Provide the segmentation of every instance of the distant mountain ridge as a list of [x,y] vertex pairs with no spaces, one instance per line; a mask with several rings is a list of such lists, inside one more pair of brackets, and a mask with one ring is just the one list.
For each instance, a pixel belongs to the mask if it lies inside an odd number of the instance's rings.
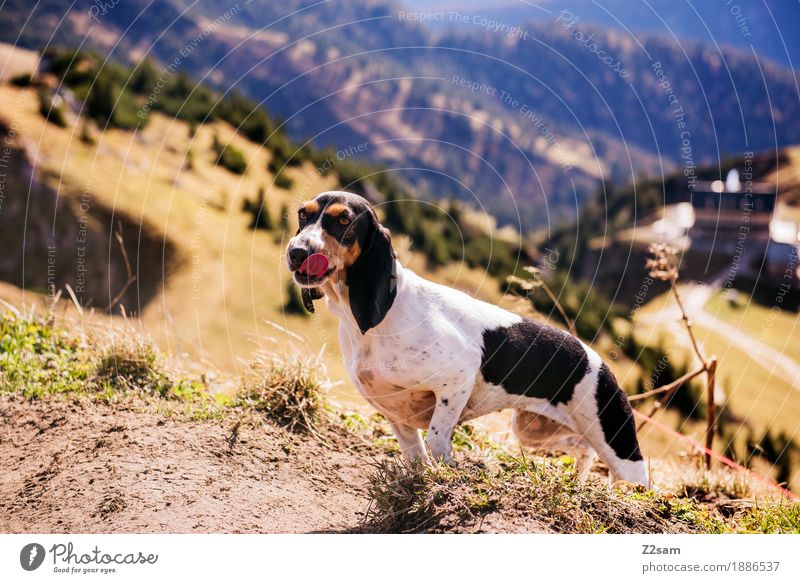
[[[288,0],[279,4],[257,0],[234,5],[218,0],[131,0],[100,10],[94,1],[77,0],[64,17],[67,3],[47,0],[33,8],[21,0],[7,0],[2,9],[0,40],[35,48],[48,44],[91,46],[125,62],[151,56],[165,66],[179,59],[179,68],[224,90],[233,88],[263,102],[268,109],[286,118],[291,135],[341,149],[364,144],[364,156],[390,165],[400,177],[419,187],[420,194],[433,199],[454,196],[489,210],[506,223],[528,227],[572,221],[586,198],[605,179],[627,184],[642,174],[657,175],[681,168],[690,174],[696,165],[729,155],[800,142],[800,93],[792,72],[738,50],[710,48],[695,41],[678,45],[662,37],[624,33],[551,20],[525,24],[526,38],[512,38],[478,23],[440,32],[398,15],[407,9],[381,1],[316,3]],[[624,65],[629,74],[625,79],[598,57],[599,49]],[[673,110],[682,108],[684,128]]]
[[[739,2],[732,0],[651,0],[647,2],[632,2],[628,0],[540,0],[535,3],[519,0],[405,0],[404,4],[413,10],[440,11],[457,11],[466,15],[478,15],[511,25],[523,25],[528,22],[552,18],[552,14],[565,9],[584,22],[619,31],[626,30],[669,38],[674,36],[681,40],[697,41],[710,45],[716,44],[750,51],[751,46],[756,47],[758,53],[780,65],[796,69],[800,68],[800,45],[795,38],[796,23],[800,21],[800,3],[782,0],[761,0],[757,2]],[[447,23],[432,21],[431,25],[445,28]]]

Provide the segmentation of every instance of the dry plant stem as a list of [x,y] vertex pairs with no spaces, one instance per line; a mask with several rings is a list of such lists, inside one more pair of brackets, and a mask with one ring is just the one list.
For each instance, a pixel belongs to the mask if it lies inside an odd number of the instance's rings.
[[713,355],[707,365],[708,378],[707,387],[707,417],[706,440],[706,446],[707,450],[705,456],[705,461],[706,469],[710,469],[711,461],[711,457],[709,452],[712,448],[713,444],[715,430],[715,387],[717,360]]
[[691,340],[694,351],[700,361],[706,365],[707,361],[700,350],[692,329],[692,324],[687,314],[680,296],[677,290],[676,283],[677,279],[673,279],[671,287],[671,290],[675,298],[681,312],[683,321]]
[[55,322],[55,317],[56,307],[60,298],[62,294],[62,290],[58,289],[57,292],[50,294],[47,309],[47,326],[52,327]]
[[648,398],[677,388],[690,380],[703,373],[706,369],[704,366],[694,371],[689,372],[672,382],[659,388],[653,389],[644,393],[629,396],[628,400],[632,402],[643,400]]
[[115,237],[118,242],[119,243],[127,273],[127,279],[121,290],[117,294],[107,307],[107,311],[112,311],[114,307],[124,296],[130,287],[136,280],[136,276],[133,274],[131,266],[124,243],[124,240],[122,232],[122,224],[120,221]]
[[[659,399],[653,406],[647,415],[648,417],[652,417],[657,411],[661,410],[672,397],[679,388],[689,380],[707,371],[705,364],[695,371],[687,374],[673,382],[650,392],[651,396],[653,394],[664,392],[664,396]],[[638,427],[640,429],[648,423],[649,419],[645,418]]]
[[[694,351],[702,364],[702,368],[707,374],[707,412],[706,445],[707,451],[712,449],[715,426],[715,403],[714,398],[717,360],[715,355],[710,359],[706,359],[700,349],[692,329],[692,324],[687,314],[680,296],[675,285],[677,279],[673,279],[671,289],[677,302],[682,315],[682,319],[691,340]],[[711,463],[711,455],[706,451],[705,458],[706,469],[710,469]]]
[[574,325],[572,321],[568,316],[558,300],[542,277],[541,281],[541,285],[567,325],[571,334],[572,335],[577,338],[577,334],[574,328]]
[[[708,451],[712,450],[715,428],[715,386],[717,361],[716,356],[706,359],[701,350],[692,329],[692,323],[687,313],[676,284],[678,279],[676,271],[669,279],[671,285],[670,289],[674,296],[681,314],[681,318],[691,340],[693,351],[701,363],[700,368],[683,376],[669,384],[636,396],[630,397],[631,401],[642,400],[655,395],[664,393],[662,397],[654,404],[647,417],[651,417],[663,407],[681,386],[693,378],[705,372],[707,376],[707,410],[706,445],[705,463],[706,469],[710,469],[711,463],[711,457]],[[648,419],[644,419],[639,426],[639,430],[647,424]]]
[[[689,335],[695,352],[701,363],[701,367],[698,369],[685,375],[669,384],[659,388],[637,396],[639,400],[656,394],[665,393],[663,397],[656,402],[647,417],[651,417],[668,402],[680,386],[707,370],[707,362],[699,348],[693,333],[691,324],[676,286],[677,280],[677,273],[670,278],[670,289],[675,298],[681,313],[681,318],[686,328]],[[638,428],[640,428],[646,425],[648,420],[644,419]]]

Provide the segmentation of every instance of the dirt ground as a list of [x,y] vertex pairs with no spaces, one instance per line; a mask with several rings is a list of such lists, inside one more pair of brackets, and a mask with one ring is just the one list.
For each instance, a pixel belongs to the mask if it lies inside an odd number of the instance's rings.
[[330,430],[324,438],[335,441],[335,447],[327,447],[312,439],[302,438],[266,423],[242,428],[233,447],[229,443],[234,420],[181,421],[159,414],[135,412],[89,402],[52,400],[30,401],[4,394],[0,401],[0,533],[264,533],[339,532],[357,530],[368,504],[365,491],[370,461],[380,454],[369,444],[343,431]]

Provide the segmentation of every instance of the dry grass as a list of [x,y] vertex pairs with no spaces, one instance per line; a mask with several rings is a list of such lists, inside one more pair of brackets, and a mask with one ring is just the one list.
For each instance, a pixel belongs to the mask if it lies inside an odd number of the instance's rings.
[[271,419],[292,432],[314,432],[320,421],[325,397],[330,384],[327,380],[320,355],[313,357],[306,357],[296,354],[283,357],[261,353],[254,362],[251,371],[246,377],[241,391],[234,402],[235,406],[244,406],[265,414]]
[[496,459],[463,461],[458,468],[435,467],[392,460],[379,462],[370,481],[369,495],[372,501],[363,525],[365,531],[406,533],[437,532],[533,531],[563,533],[712,533],[735,532],[800,532],[800,505],[782,501],[729,500],[727,504],[707,503],[704,499],[712,487],[733,488],[729,493],[746,491],[745,486],[724,481],[695,482],[695,489],[686,482],[680,495],[667,491],[654,492],[632,487],[609,488],[605,481],[594,478],[582,484],[557,460],[499,455]]
[[57,325],[46,312],[31,311],[25,314],[15,311],[0,312],[0,392],[18,392],[29,398],[64,395],[117,402],[124,398],[144,398],[165,412],[169,407],[168,402],[187,406],[190,416],[206,417],[230,409],[264,413],[272,421],[294,432],[313,432],[323,418],[326,396],[332,383],[328,380],[321,354],[308,357],[295,353],[284,355],[261,353],[248,366],[248,374],[238,380],[231,375],[217,374],[201,364],[182,361],[162,354],[152,340],[135,329],[127,322],[118,321],[112,326],[90,326],[61,317]]
[[498,513],[506,520],[527,522],[531,530],[565,533],[692,532],[691,522],[681,520],[669,521],[670,509],[653,504],[642,504],[628,492],[612,490],[598,480],[579,484],[571,472],[550,460],[505,457],[495,461],[464,460],[458,468],[436,467],[393,461],[380,462],[370,483],[370,495],[373,501],[366,518],[365,529],[374,532],[478,532],[489,515]]
[[102,352],[98,360],[95,375],[100,382],[107,383],[116,390],[131,390],[138,389],[155,394],[163,394],[164,387],[169,381],[163,370],[158,353],[153,344],[141,337],[132,335],[125,335],[113,339],[109,347]]
[[705,468],[701,455],[682,456],[679,461],[673,460],[665,464],[659,464],[658,474],[659,478],[658,486],[681,496],[689,497],[708,502],[753,499],[769,499],[775,497],[776,492],[765,485],[754,482],[744,473],[735,471],[726,466],[718,465],[714,466],[709,470]]

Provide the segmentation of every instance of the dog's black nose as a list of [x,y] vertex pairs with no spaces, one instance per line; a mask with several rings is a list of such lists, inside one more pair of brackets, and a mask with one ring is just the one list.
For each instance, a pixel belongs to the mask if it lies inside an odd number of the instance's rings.
[[311,253],[306,249],[296,247],[289,250],[288,253],[289,262],[292,269],[297,269],[301,266],[303,262]]

